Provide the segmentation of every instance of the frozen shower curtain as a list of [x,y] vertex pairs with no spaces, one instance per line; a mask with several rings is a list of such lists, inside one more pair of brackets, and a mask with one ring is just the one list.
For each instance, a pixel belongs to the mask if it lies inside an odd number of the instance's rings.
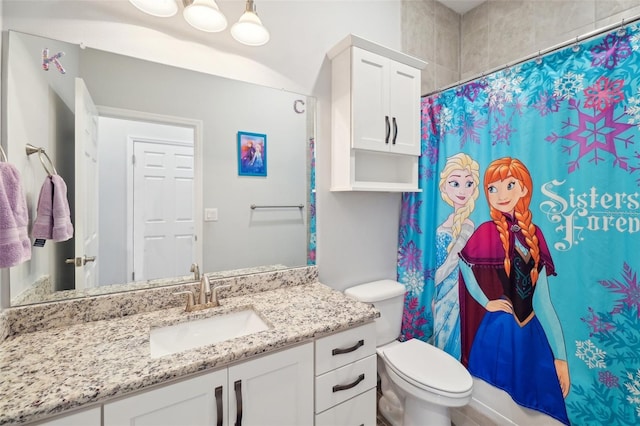
[[398,256],[398,278],[407,288],[403,321],[403,339],[416,338],[431,342],[462,361],[472,374],[508,392],[517,403],[547,414],[567,424],[640,425],[640,263],[640,26],[633,24],[428,97],[422,100],[422,156],[420,160],[420,193],[403,193]]

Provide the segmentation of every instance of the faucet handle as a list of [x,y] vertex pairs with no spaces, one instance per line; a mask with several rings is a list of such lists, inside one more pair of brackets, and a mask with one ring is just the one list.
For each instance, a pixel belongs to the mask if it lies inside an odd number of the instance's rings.
[[213,287],[211,294],[211,303],[215,306],[219,306],[218,294],[218,290],[222,289],[231,288],[231,285],[219,285],[221,286],[217,286]]
[[198,299],[198,303],[200,304],[204,304],[208,303],[211,293],[211,288],[209,279],[206,274],[202,274],[201,280],[200,283],[200,293]]
[[182,295],[186,294],[187,296],[186,308],[184,309],[188,312],[190,312],[193,308],[195,304],[195,297],[193,292],[189,290],[184,290],[186,291],[182,291],[173,293],[175,295]]

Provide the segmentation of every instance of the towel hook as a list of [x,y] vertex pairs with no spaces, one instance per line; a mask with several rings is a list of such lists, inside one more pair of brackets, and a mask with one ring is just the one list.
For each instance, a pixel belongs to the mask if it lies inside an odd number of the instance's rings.
[[[34,146],[31,144],[26,144],[26,152],[28,156],[29,156],[35,153],[38,153],[39,158],[42,165],[45,170],[49,176],[56,175],[58,174],[50,158],[43,148]],[[49,165],[46,164],[43,158],[43,155],[47,160]]]
[[6,154],[4,150],[0,144],[0,162],[8,162],[8,159]]

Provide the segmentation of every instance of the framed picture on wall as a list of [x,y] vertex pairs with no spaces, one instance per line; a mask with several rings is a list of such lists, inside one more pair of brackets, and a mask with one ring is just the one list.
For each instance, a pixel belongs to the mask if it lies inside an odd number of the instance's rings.
[[239,131],[237,135],[238,153],[238,174],[241,176],[267,176],[267,136],[262,134]]

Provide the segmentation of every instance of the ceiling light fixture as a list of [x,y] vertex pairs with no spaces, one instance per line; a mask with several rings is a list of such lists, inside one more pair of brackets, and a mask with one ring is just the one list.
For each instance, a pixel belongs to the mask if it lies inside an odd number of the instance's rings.
[[[190,25],[199,30],[207,32],[219,32],[225,30],[227,26],[227,20],[214,0],[128,0],[131,4],[141,11],[156,17],[171,17],[177,13],[180,1],[183,5],[183,17]],[[244,12],[238,21],[231,27],[231,35],[239,42],[251,46],[260,46],[268,42],[270,37],[268,32],[257,15],[254,0],[247,0]]]
[[131,4],[132,4],[141,11],[156,17],[168,17],[172,16],[176,14],[178,10],[178,6],[174,0],[129,0]]
[[207,32],[219,32],[224,30],[227,26],[227,21],[225,16],[220,11],[214,0],[195,0],[189,3],[185,1],[185,6],[183,12],[183,17],[190,25],[199,30]]
[[253,0],[247,0],[245,11],[240,18],[238,22],[233,25],[231,29],[231,36],[241,43],[252,46],[258,46],[263,45],[269,41],[270,36],[268,30],[263,26],[261,21],[256,12],[255,5]]

